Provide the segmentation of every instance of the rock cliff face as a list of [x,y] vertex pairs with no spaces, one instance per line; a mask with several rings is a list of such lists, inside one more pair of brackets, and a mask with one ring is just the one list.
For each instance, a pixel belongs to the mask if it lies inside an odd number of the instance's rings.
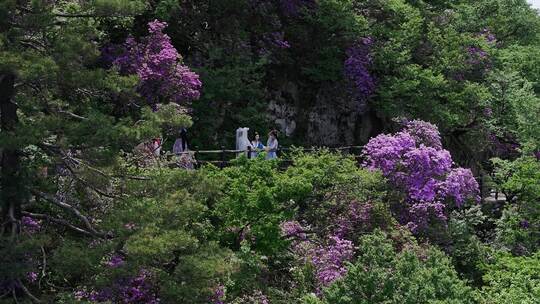
[[326,146],[332,147],[336,146],[355,145],[366,143],[370,137],[377,135],[382,131],[383,125],[381,121],[370,108],[359,109],[358,102],[350,95],[346,87],[335,85],[324,85],[313,91],[307,88],[301,88],[295,83],[289,82],[280,86],[278,90],[274,91],[267,109],[269,118],[285,136],[294,138],[294,141],[305,145]]

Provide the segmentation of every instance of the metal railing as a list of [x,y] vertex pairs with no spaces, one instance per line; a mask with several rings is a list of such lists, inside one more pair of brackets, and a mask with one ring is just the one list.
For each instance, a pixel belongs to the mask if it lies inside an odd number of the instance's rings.
[[[174,167],[174,160],[181,155],[186,154],[190,154],[194,162],[194,168],[198,168],[205,164],[212,164],[220,168],[224,168],[230,165],[232,160],[242,154],[246,155],[248,159],[251,158],[253,152],[257,153],[269,151],[265,150],[254,150],[249,147],[245,150],[227,149],[223,147],[218,150],[191,150],[175,154],[171,152],[164,153],[164,156],[168,163]],[[275,151],[278,157],[277,159],[282,167],[287,167],[293,163],[292,159],[284,157],[287,153],[292,151],[311,152],[325,150],[342,153],[345,156],[353,156],[356,161],[360,165],[364,159],[362,152],[363,146],[354,146],[332,147],[323,146],[306,148],[307,147],[296,147],[280,147]],[[488,197],[492,195],[491,181],[486,183],[485,179],[489,176],[474,176],[479,185],[482,198]],[[197,156],[217,156],[216,159],[197,159]],[[498,200],[498,194],[495,189],[495,199]]]
[[[327,150],[335,152],[340,152],[347,155],[353,155],[357,159],[362,158],[361,150],[364,146],[354,146],[332,147],[320,146],[322,147],[313,147],[309,148],[301,147],[281,147],[275,150],[256,149],[252,149],[249,146],[246,150],[226,149],[223,147],[218,150],[190,150],[178,153],[174,153],[168,152],[163,155],[170,163],[174,158],[188,153],[196,163],[196,167],[199,167],[203,164],[211,163],[221,168],[223,168],[229,165],[231,160],[242,154],[246,155],[248,159],[251,158],[253,153],[270,152],[276,152],[279,162],[286,163],[292,161],[291,159],[283,158],[281,157],[288,152],[294,151],[309,152],[323,150]],[[218,159],[198,159],[197,157],[202,155],[217,156]]]

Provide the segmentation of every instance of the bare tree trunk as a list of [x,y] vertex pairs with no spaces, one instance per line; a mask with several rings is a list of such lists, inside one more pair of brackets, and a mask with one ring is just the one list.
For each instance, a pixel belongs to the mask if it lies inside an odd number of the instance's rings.
[[[20,151],[15,147],[4,146],[1,153],[0,190],[1,207],[2,215],[2,234],[10,234],[13,236],[18,232],[18,228],[21,216],[22,192],[20,180]],[[15,91],[14,86],[15,78],[15,74],[8,72],[0,73],[0,122],[1,132],[13,136],[18,122],[17,109],[17,105],[12,101]]]

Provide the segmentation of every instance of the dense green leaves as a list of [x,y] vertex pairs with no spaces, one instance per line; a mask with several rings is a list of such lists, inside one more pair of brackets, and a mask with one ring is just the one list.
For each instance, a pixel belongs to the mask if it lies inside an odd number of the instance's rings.
[[391,241],[381,232],[376,233],[361,238],[359,242],[359,251],[357,260],[350,266],[347,276],[327,289],[323,298],[323,303],[437,303],[473,303],[472,290],[466,286],[464,282],[459,279],[449,260],[445,257],[443,253],[436,250],[420,248],[413,245],[406,247],[400,252],[396,252]]
[[[413,0],[337,0],[65,1],[7,1],[0,3],[0,189],[0,301],[72,303],[120,302],[129,303],[221,303],[535,303],[539,297],[540,191],[540,16],[523,0]],[[440,127],[443,147],[451,152],[456,163],[471,167],[477,176],[494,169],[493,183],[484,185],[485,203],[443,214],[447,225],[433,225],[424,237],[411,235],[398,211],[407,201],[377,172],[364,169],[357,159],[321,149],[310,153],[295,151],[271,161],[238,157],[225,169],[205,165],[195,171],[179,170],[171,159],[136,154],[160,137],[166,151],[181,128],[189,128],[189,148],[207,149],[233,146],[235,128],[246,127],[263,135],[278,124],[280,144],[360,144],[375,132],[393,130],[395,116],[430,121]],[[118,47],[130,37],[142,42],[148,36],[147,25],[166,21],[171,44],[151,51],[165,56],[170,64],[183,63],[198,74],[203,84],[199,101],[180,107],[161,95],[160,103],[148,108],[140,91],[144,75],[126,74],[114,60],[120,53]],[[365,108],[359,109],[348,75],[348,62],[361,61],[354,71],[369,82],[355,81],[356,89],[366,90]],[[351,49],[368,40],[370,45],[351,60]],[[505,200],[489,195],[495,189],[504,194]],[[140,70],[152,61],[141,57]],[[485,161],[496,156],[493,168]],[[160,72],[172,72],[167,64]]]
[[540,255],[537,253],[531,257],[514,257],[502,254],[496,257],[494,262],[486,267],[487,273],[483,278],[486,285],[478,294],[479,303],[535,303],[540,296],[540,278],[537,276],[540,271]]

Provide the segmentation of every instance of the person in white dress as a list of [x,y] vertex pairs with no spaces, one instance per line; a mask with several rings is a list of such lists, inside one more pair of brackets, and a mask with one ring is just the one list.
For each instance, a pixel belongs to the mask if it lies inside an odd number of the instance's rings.
[[243,128],[238,128],[236,131],[236,150],[239,151],[247,151],[245,152],[238,152],[238,156],[242,155],[243,154],[247,156],[247,152],[249,146],[252,150],[253,148],[248,138],[248,134],[249,128],[245,127]]

